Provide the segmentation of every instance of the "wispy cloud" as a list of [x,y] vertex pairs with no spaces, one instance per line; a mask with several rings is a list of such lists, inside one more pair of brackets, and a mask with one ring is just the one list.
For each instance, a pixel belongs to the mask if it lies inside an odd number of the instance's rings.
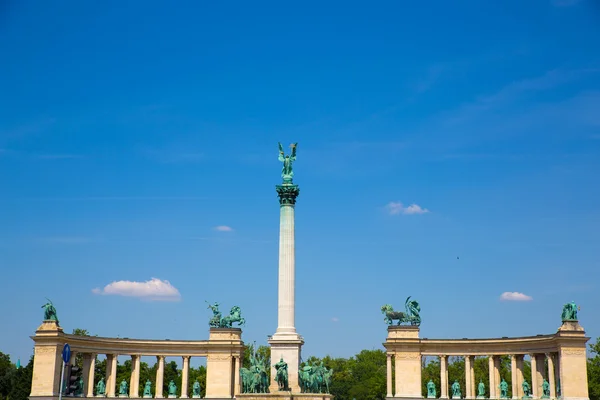
[[182,298],[179,290],[172,285],[169,281],[152,278],[151,280],[143,282],[131,281],[115,281],[107,285],[103,289],[96,288],[91,291],[95,294],[104,295],[113,295],[129,297],[135,297],[152,301],[178,301]]
[[500,295],[500,300],[503,301],[529,301],[533,300],[533,298],[523,293],[517,292],[505,292]]
[[232,227],[225,225],[218,225],[220,226],[215,226],[213,229],[220,232],[232,232],[234,229]]
[[390,202],[384,207],[390,215],[401,215],[399,214],[409,215],[422,214],[429,213],[429,210],[418,205],[414,203],[408,206],[404,206],[402,202]]

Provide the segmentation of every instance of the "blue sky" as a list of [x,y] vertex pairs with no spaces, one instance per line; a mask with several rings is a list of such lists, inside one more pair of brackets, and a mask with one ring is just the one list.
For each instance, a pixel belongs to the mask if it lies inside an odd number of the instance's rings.
[[[66,331],[79,327],[102,336],[201,339],[208,337],[206,301],[241,306],[247,322],[243,339],[263,344],[276,328],[279,208],[274,186],[281,181],[276,142],[299,142],[294,181],[302,187],[296,210],[297,270],[296,325],[306,342],[302,355],[349,356],[365,348],[381,348],[387,332],[379,307],[387,302],[400,309],[409,294],[422,306],[421,337],[497,337],[552,333],[560,326],[561,305],[572,300],[581,305],[580,321],[592,338],[600,335],[598,280],[600,227],[600,7],[593,0],[432,2],[304,2],[301,7],[277,2],[210,4],[203,2],[133,2],[67,1],[59,3],[7,1],[0,7],[0,242],[0,299],[7,327],[1,335],[1,351],[26,360],[32,352],[32,335],[42,318],[41,305],[51,297]],[[153,278],[178,298],[167,300],[117,295],[126,291],[147,295]],[[502,301],[504,292],[518,292],[532,300]]]

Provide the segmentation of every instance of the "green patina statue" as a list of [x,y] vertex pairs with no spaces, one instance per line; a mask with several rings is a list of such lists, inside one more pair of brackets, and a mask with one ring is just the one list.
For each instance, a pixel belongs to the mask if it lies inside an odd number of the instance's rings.
[[209,304],[208,307],[213,313],[213,317],[209,321],[209,326],[215,328],[232,328],[232,323],[238,323],[238,326],[242,326],[245,324],[245,320],[241,314],[241,310],[239,306],[234,306],[232,307],[228,316],[223,317],[219,309],[219,303],[211,304],[207,302]]
[[411,295],[406,299],[405,306],[405,312],[395,311],[391,305],[387,304],[381,307],[381,311],[385,316],[384,320],[388,325],[392,325],[394,320],[398,320],[397,326],[403,323],[410,323],[410,325],[419,326],[421,322],[420,314],[420,306],[418,302],[414,300],[410,301]]
[[549,382],[545,379],[544,378],[542,385],[542,397],[540,398],[550,398],[550,387]]
[[151,388],[152,384],[150,380],[147,380],[144,387],[143,396],[145,398],[151,398],[152,396]]
[[83,377],[79,377],[75,383],[75,388],[73,391],[73,396],[78,397],[83,397],[84,386],[84,382]]
[[524,380],[522,384],[523,391],[524,395],[523,398],[530,398],[531,396],[531,388],[527,381]]
[[503,377],[502,380],[499,386],[500,392],[500,398],[503,399],[507,399],[508,397],[508,384]]
[[240,372],[242,384],[242,393],[268,393],[269,389],[269,381],[267,371],[269,370],[270,360],[265,357],[261,357],[254,352],[250,356],[250,368],[240,368]]
[[174,381],[172,379],[169,383],[168,388],[168,396],[171,397],[176,397],[177,391],[177,387]]
[[313,364],[307,363],[299,370],[299,382],[302,393],[330,393],[331,382],[332,380],[333,370],[323,366],[322,362]]
[[457,380],[455,380],[451,387],[452,391],[452,398],[455,399],[460,399],[461,397],[461,392],[460,385]]
[[279,362],[274,365],[274,367],[276,370],[276,375],[275,380],[278,384],[278,389],[281,391],[289,391],[288,382],[288,364],[281,358]]
[[106,386],[104,380],[104,378],[102,377],[96,386],[96,395],[105,395]]
[[200,383],[197,381],[195,381],[192,388],[192,392],[193,398],[200,398],[201,394],[201,390]]
[[577,313],[579,309],[574,301],[570,302],[572,303],[568,303],[563,306],[563,309],[561,317],[562,317],[562,322],[574,322],[578,321],[578,317]]
[[427,397],[430,398],[436,398],[437,392],[436,394],[436,389],[435,384],[431,379],[427,384]]
[[44,320],[47,321],[55,321],[58,323],[59,321],[57,316],[57,312],[52,302],[48,298],[47,300],[49,301],[40,308],[44,308]]
[[281,176],[284,184],[292,184],[293,180],[293,166],[292,168],[293,163],[296,159],[296,153],[297,143],[290,144],[291,152],[290,156],[284,154],[283,146],[279,142],[279,158],[278,156],[279,161],[283,163],[282,172]]
[[119,392],[119,396],[122,397],[127,397],[128,395],[128,385],[126,381],[127,380],[122,380],[121,384],[120,382]]
[[485,398],[485,385],[481,379],[478,385],[478,393],[477,398]]

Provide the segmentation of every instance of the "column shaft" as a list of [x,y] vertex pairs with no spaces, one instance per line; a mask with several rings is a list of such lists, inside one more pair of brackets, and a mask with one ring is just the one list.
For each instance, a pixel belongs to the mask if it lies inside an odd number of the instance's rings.
[[473,355],[472,359],[471,376],[471,392],[473,395],[473,397],[476,397],[476,392],[477,394],[476,387],[475,375],[474,368],[475,362],[475,358]]
[[511,386],[512,398],[514,399],[518,399],[517,395],[518,391],[518,386],[517,365],[517,356],[513,354],[512,356],[511,354]]
[[536,354],[530,354],[531,376],[531,384],[532,396],[535,398],[539,398],[540,396],[538,389],[537,363],[537,359]]
[[156,375],[156,379],[155,398],[164,398],[164,365],[165,357],[163,356],[157,356],[158,367],[157,370]]
[[548,378],[549,384],[550,396],[551,400],[556,398],[555,373],[553,356],[551,353],[546,355],[548,363]]
[[470,399],[474,397],[472,391],[472,387],[471,380],[472,376],[471,371],[472,367],[471,360],[471,356],[467,355],[465,357],[465,380],[466,392],[465,394],[467,399]]
[[387,354],[386,368],[386,372],[387,372],[386,376],[387,392],[387,396],[388,398],[393,396],[392,389],[392,354]]
[[107,356],[107,371],[106,390],[107,397],[115,397],[116,387],[117,381],[116,383],[117,375],[117,368],[118,354],[112,354]]
[[545,362],[545,354],[536,354],[536,363],[537,367],[535,371],[531,372],[536,374],[537,384],[537,389],[538,397],[541,397],[543,394],[543,385],[544,379],[547,379],[547,376]]
[[448,380],[447,361],[447,357],[446,355],[442,355],[441,357],[440,355],[440,371],[441,391],[440,398],[447,399],[448,397]]
[[241,360],[239,356],[234,356],[234,364],[235,362],[234,369],[234,391],[233,395],[236,396],[241,393],[240,382],[240,366]]
[[182,398],[186,398],[188,397],[189,375],[189,370],[190,356],[183,356],[182,371],[181,395],[180,397]]
[[[93,372],[95,367],[95,354],[85,353],[83,356],[83,365],[82,376],[84,385],[83,388],[83,392],[84,396],[93,396],[94,376]],[[90,374],[91,376],[91,384],[90,381]]]
[[395,385],[394,389],[395,397],[398,397],[401,392],[400,387],[400,375],[399,371],[400,367],[400,363],[398,362],[398,358],[397,354],[394,354],[395,361]]
[[490,399],[495,399],[499,396],[496,395],[496,385],[497,387],[495,380],[495,367],[494,356],[492,355],[490,356],[489,357],[489,393]]
[[517,355],[517,397],[521,399],[524,395],[523,389],[522,385],[524,380],[523,370],[524,362],[523,355],[519,354],[521,355]]
[[295,324],[295,236],[294,205],[280,205],[280,227],[279,250],[279,266],[278,307],[278,325],[277,332],[288,333],[296,333]]
[[140,365],[140,361],[141,355],[131,355],[132,361],[132,368],[129,387],[130,391],[129,396],[133,398],[139,398],[139,387]]

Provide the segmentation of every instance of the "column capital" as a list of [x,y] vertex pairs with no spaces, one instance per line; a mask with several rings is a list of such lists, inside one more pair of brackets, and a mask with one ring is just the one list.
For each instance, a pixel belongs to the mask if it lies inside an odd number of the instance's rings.
[[158,355],[156,356],[157,360],[158,361],[164,361],[165,357],[164,355]]
[[276,185],[276,190],[278,194],[279,198],[280,205],[295,205],[296,199],[300,191],[298,185],[290,184],[282,184],[280,185]]
[[182,359],[185,359],[183,360],[187,359],[189,361],[191,357],[192,356],[186,355],[182,356]]

